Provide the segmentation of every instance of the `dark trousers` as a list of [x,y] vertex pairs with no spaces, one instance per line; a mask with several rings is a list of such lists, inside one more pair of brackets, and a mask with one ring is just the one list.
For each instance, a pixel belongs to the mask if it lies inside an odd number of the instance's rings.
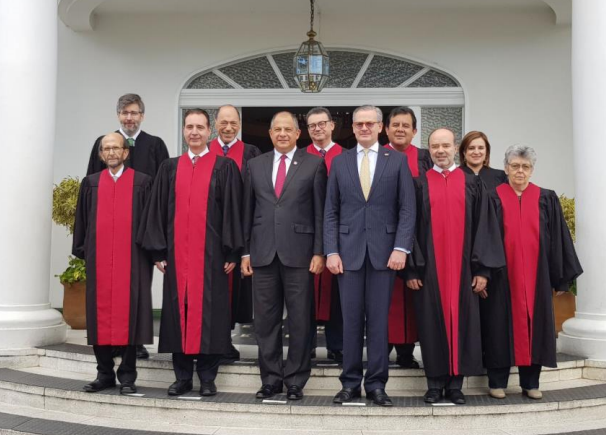
[[405,359],[412,359],[415,346],[415,343],[407,343],[403,344],[389,344],[388,353],[390,354],[394,347],[396,349],[396,353],[398,357]]
[[[330,311],[330,316],[329,320],[323,322],[325,329],[326,349],[333,352],[343,350],[343,315],[342,315],[340,298],[338,288],[335,283],[333,289]],[[312,348],[317,348],[317,342],[316,338],[317,334],[317,324],[314,313],[312,317],[312,326],[311,330],[312,336]]]
[[[307,268],[293,268],[284,266],[276,255],[271,265],[254,268],[253,283],[254,317],[253,323],[258,346],[260,371],[262,383],[280,387],[284,384],[288,387],[295,385],[303,388],[308,380],[311,372],[311,360],[310,355],[312,343],[311,326],[313,310],[313,276]],[[283,304],[286,304],[289,336],[289,344],[287,360],[285,366],[283,362],[282,335]]]
[[431,377],[427,377],[428,389],[432,389],[445,390],[447,391],[452,390],[462,390],[464,376],[460,375],[456,376],[449,376]]
[[182,353],[173,353],[173,367],[177,380],[187,381],[193,379],[194,365],[194,358],[196,361],[196,371],[201,382],[208,381],[214,381],[217,375],[222,355],[218,354],[204,354],[190,355]]
[[[539,380],[542,366],[534,364],[530,366],[518,366],[519,371],[520,385],[524,390],[539,389]],[[489,380],[489,387],[494,389],[499,388],[507,388],[510,371],[510,367],[504,368],[491,368],[487,369],[487,372]]]
[[97,362],[97,378],[104,382],[110,382],[115,380],[116,375],[114,372],[114,349],[119,349],[121,354],[122,359],[117,371],[117,375],[118,381],[122,384],[134,383],[137,377],[136,364],[136,357],[137,351],[135,345],[120,346],[102,345],[104,346],[92,345]]
[[[364,387],[367,392],[380,388],[385,388],[388,378],[388,316],[395,275],[395,271],[389,269],[385,270],[376,270],[372,265],[367,252],[362,269],[354,271],[346,270],[338,277],[343,317],[343,369],[340,380],[344,388],[359,388],[364,378]],[[364,377],[362,362],[365,331],[367,347],[367,370]]]

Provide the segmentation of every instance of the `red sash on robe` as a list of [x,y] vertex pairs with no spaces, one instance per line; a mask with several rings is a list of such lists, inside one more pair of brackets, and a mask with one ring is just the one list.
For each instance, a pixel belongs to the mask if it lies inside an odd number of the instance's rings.
[[[185,354],[199,354],[201,346],[205,265],[206,228],[208,201],[211,180],[217,156],[210,152],[198,159],[195,168],[187,152],[183,154],[178,162],[175,185],[176,197],[174,225],[174,235],[175,265],[180,314],[182,349]],[[185,308],[186,300],[188,308],[186,313]]]
[[502,184],[495,189],[501,201],[503,210],[504,244],[511,299],[515,366],[529,366],[532,362],[532,333],[539,250],[539,235],[540,219],[539,208],[540,188],[530,182],[520,199],[509,184]]
[[[237,140],[229,149],[226,157],[232,158],[237,165],[239,170],[242,171],[243,160],[244,150],[244,144],[241,140]],[[215,139],[210,142],[209,146],[209,150],[215,154],[220,156],[224,156],[223,150],[221,145],[218,139]]]
[[[326,268],[322,273],[314,277],[315,302],[316,314],[316,320],[321,321],[326,321],[330,320],[333,274]],[[342,153],[342,147],[335,143],[326,154],[324,158],[328,175],[330,172],[332,161],[336,156]],[[314,145],[310,144],[307,148],[307,153],[314,155],[321,156],[320,152],[316,149]]]
[[107,168],[101,173],[99,180],[96,222],[96,292],[97,314],[97,345],[128,345],[129,338],[131,276],[132,219],[134,171],[126,167],[121,175],[115,183]]
[[[404,150],[404,153],[407,157],[408,161],[408,165],[411,172],[413,178],[417,178],[419,176],[418,163],[418,148],[411,144]],[[393,149],[399,151],[390,144],[386,144],[384,147]]]
[[426,174],[428,184],[431,215],[431,224],[435,256],[435,261],[443,315],[449,348],[450,362],[450,375],[459,375],[458,362],[460,290],[466,214],[465,173],[457,167],[446,179],[441,173],[430,169]]

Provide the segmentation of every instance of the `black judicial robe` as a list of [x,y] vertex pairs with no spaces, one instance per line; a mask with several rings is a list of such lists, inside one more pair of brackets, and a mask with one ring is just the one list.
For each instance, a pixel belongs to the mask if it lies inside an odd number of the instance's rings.
[[77,207],[72,251],[75,256],[86,260],[87,285],[86,290],[87,338],[90,345],[132,345],[153,343],[153,324],[151,290],[153,263],[147,252],[136,245],[135,241],[146,203],[151,191],[152,179],[146,175],[126,168],[116,183],[107,170],[85,177],[82,182]]
[[[484,182],[485,186],[489,192],[493,190],[498,186],[503,183],[509,182],[507,176],[503,170],[500,170],[489,167],[483,166],[479,172],[477,176]],[[475,175],[472,169],[465,165],[461,165],[460,168],[468,174]]]
[[166,160],[160,167],[146,211],[139,239],[143,247],[151,252],[155,261],[166,260],[167,264],[163,288],[163,302],[160,331],[159,352],[195,354],[223,354],[228,352],[231,346],[228,277],[224,272],[224,262],[237,262],[243,243],[241,220],[242,180],[237,167],[233,160],[209,152],[199,159],[194,167],[187,153],[180,157]]
[[498,234],[498,223],[481,181],[459,169],[454,169],[447,179],[435,170],[429,170],[425,175],[415,179],[417,207],[416,241],[405,271],[406,279],[420,278],[424,286],[414,293],[414,299],[418,329],[425,371],[428,378],[450,375],[476,375],[482,373],[482,354],[480,328],[479,296],[472,292],[472,278],[477,275],[490,277],[493,270],[503,267],[505,263],[501,240]]
[[[238,260],[236,267],[229,277],[229,282],[231,310],[231,327],[234,328],[236,323],[252,323],[253,317],[252,277],[242,277]],[[259,148],[254,145],[245,143],[239,140],[231,146],[226,157],[231,158],[236,164],[242,175],[242,180],[246,179],[247,161],[262,154]],[[223,150],[217,138],[209,143],[209,150],[218,155],[223,156]]]
[[556,338],[552,300],[552,289],[568,292],[570,283],[582,273],[582,268],[576,255],[572,239],[563,215],[559,200],[555,192],[542,188],[530,183],[520,200],[509,184],[504,184],[489,194],[500,224],[499,233],[505,248],[507,267],[494,274],[487,291],[489,297],[481,301],[482,325],[485,365],[489,368],[501,368],[534,364],[556,368]]
[[[154,178],[162,162],[170,157],[164,141],[160,138],[141,131],[136,140],[134,146],[129,147],[129,157],[125,162],[125,166],[133,168],[134,170],[148,175]],[[107,167],[99,157],[99,147],[103,136],[100,136],[94,143],[89,160],[87,176],[100,171]],[[116,132],[121,134],[118,129]]]

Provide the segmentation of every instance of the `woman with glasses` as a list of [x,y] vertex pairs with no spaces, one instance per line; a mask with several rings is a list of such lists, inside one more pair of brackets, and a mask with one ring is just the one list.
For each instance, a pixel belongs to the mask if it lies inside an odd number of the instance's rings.
[[500,184],[507,182],[507,178],[504,171],[489,167],[491,147],[487,137],[483,132],[477,131],[471,131],[465,135],[459,148],[460,167],[466,172],[480,177],[489,191],[493,190]]
[[583,272],[576,254],[571,236],[563,215],[558,197],[554,191],[541,188],[530,182],[536,161],[535,151],[531,147],[515,145],[506,150],[504,161],[508,182],[500,185],[489,194],[499,220],[506,260],[506,267],[493,275],[489,288],[482,295],[482,332],[484,357],[489,379],[490,396],[504,399],[511,366],[518,366],[522,393],[532,399],[542,399],[542,394],[539,388],[539,378],[542,366],[556,367],[556,340],[552,299],[554,291],[557,296],[569,290],[569,284]]

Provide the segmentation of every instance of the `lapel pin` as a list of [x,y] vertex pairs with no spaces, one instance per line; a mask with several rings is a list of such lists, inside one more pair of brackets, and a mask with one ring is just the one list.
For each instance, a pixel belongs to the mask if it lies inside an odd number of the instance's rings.
[[293,164],[296,165],[299,163],[297,161],[293,161]]
[[389,153],[387,152],[383,155],[388,156],[389,156]]

